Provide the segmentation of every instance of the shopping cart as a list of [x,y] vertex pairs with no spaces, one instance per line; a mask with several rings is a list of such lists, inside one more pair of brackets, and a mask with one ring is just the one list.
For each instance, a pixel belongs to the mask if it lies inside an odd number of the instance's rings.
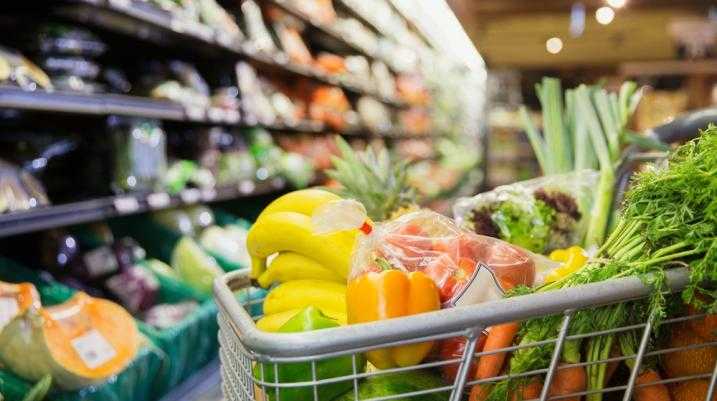
[[[251,282],[247,271],[239,271],[226,275],[215,282],[215,295],[219,308],[219,335],[224,398],[231,401],[331,401],[320,397],[321,386],[338,383],[347,383],[349,400],[371,401],[425,399],[431,395],[442,394],[446,400],[457,401],[465,397],[472,386],[510,379],[541,377],[544,384],[538,400],[567,399],[602,392],[605,400],[630,400],[637,388],[660,383],[672,385],[693,380],[708,380],[707,400],[711,400],[715,390],[717,365],[711,371],[671,378],[647,384],[636,384],[639,369],[648,358],[663,357],[670,353],[704,349],[714,350],[717,342],[701,342],[673,348],[649,346],[653,325],[651,321],[612,329],[572,335],[568,330],[571,320],[582,310],[639,300],[649,295],[650,289],[637,278],[624,278],[555,291],[505,299],[476,305],[452,308],[418,315],[322,330],[318,332],[279,334],[259,331],[254,323],[259,317],[248,314],[260,300],[253,300]],[[360,368],[361,354],[371,350],[460,337],[466,341],[465,349],[459,357],[441,360],[429,358],[420,365],[376,371],[364,371]],[[553,339],[487,352],[476,352],[476,347],[483,329],[498,324],[532,319],[544,316],[558,316],[563,320],[558,333]],[[483,380],[474,380],[470,374],[472,361],[483,355],[514,351],[530,347],[550,347],[552,356],[547,367],[513,376],[505,375]],[[601,389],[548,398],[549,386],[559,369],[634,360],[633,369],[623,369],[622,375]],[[428,388],[387,396],[360,398],[360,383],[367,378],[425,369],[439,370],[450,366],[456,369],[455,379]],[[559,363],[562,350],[567,341],[614,335],[633,331],[637,333],[638,345],[634,355],[607,356],[601,359],[569,365]],[[673,129],[657,133],[673,141],[696,132],[695,125],[706,125],[704,114],[690,116],[673,124]],[[322,378],[317,367],[324,361],[338,357],[351,358],[352,372],[338,377]],[[311,372],[311,379],[298,382],[279,382],[279,368],[286,364],[303,367]],[[667,271],[667,289],[677,293],[687,285],[687,272],[683,267]],[[661,329],[668,330],[671,325],[683,325],[694,319],[702,319],[704,315],[669,317],[661,322]],[[311,390],[306,400],[282,399],[282,391],[299,388]],[[244,299],[252,300],[244,304],[238,302],[236,292],[246,292]],[[717,121],[717,109],[707,113],[707,121]]]

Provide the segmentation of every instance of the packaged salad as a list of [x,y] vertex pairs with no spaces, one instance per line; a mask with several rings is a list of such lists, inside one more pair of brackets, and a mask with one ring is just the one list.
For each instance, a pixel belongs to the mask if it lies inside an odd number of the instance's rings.
[[593,201],[593,194],[598,184],[599,172],[592,170],[585,170],[564,174],[552,175],[498,187],[491,191],[479,194],[469,198],[461,198],[454,205],[454,217],[461,228],[472,231],[478,234],[502,239],[534,252],[544,254],[555,249],[564,248],[581,243],[586,233]]

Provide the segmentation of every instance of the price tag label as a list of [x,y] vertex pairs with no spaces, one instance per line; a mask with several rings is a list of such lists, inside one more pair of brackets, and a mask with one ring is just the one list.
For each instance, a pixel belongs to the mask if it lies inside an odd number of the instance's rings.
[[114,206],[116,211],[120,214],[125,214],[132,213],[136,212],[139,208],[139,203],[136,197],[122,197],[114,199]]
[[215,199],[217,195],[216,189],[212,188],[201,189],[201,196],[203,201],[211,201]]
[[180,198],[181,197],[183,203],[188,204],[192,204],[198,202],[201,198],[201,193],[198,189],[194,188],[184,189],[180,194]]
[[204,120],[205,116],[205,111],[203,108],[195,106],[185,106],[185,112],[188,119],[192,121],[199,121]]
[[239,183],[239,189],[242,194],[248,194],[253,192],[256,186],[254,182],[249,180],[245,180]]
[[16,299],[12,297],[2,297],[0,300],[0,327],[3,327],[15,317],[19,312],[19,307],[18,303]]
[[126,8],[130,8],[131,4],[131,0],[109,0],[109,4],[114,7],[116,8],[120,8],[124,9]]
[[158,209],[165,208],[170,204],[170,196],[166,193],[153,193],[147,196],[147,201],[150,207],[154,209]]
[[235,124],[239,123],[240,119],[240,114],[238,110],[225,110],[225,121],[230,124]]
[[209,109],[208,108],[207,115],[208,119],[213,122],[217,122],[224,121],[225,119],[225,112],[223,109],[214,107]]
[[94,328],[82,335],[71,340],[71,344],[86,366],[91,369],[99,367],[116,356],[116,351],[103,335]]

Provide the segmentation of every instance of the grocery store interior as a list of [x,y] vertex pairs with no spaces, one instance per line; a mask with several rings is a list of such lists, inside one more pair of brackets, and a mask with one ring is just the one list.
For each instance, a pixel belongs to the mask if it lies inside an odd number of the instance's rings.
[[705,0],[0,0],[0,401],[511,401],[515,400],[666,401],[717,400],[717,1]]

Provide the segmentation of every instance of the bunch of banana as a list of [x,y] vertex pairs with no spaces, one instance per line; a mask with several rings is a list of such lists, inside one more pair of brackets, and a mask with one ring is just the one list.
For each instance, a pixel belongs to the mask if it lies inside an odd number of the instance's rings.
[[264,300],[263,309],[265,315],[256,323],[259,330],[275,332],[291,318],[305,308],[309,306],[313,306],[319,309],[326,315],[344,326],[347,322],[346,301],[346,285],[324,280],[303,279],[285,282],[272,289]]
[[307,306],[313,305],[329,316],[344,324],[346,320],[345,292],[351,257],[359,230],[345,230],[324,234],[314,233],[311,216],[318,208],[328,203],[341,200],[340,196],[318,189],[306,189],[289,193],[275,200],[264,209],[250,230],[247,237],[247,248],[252,260],[251,276],[264,288],[281,283],[270,291],[264,303],[264,316],[257,324],[260,329],[267,331],[275,331],[297,312]]

